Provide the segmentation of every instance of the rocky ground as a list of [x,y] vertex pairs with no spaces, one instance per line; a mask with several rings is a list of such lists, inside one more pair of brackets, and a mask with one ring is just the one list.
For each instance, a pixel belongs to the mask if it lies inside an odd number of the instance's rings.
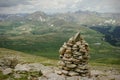
[[[110,69],[109,71],[109,69],[103,70],[91,69],[91,76],[87,77],[75,76],[71,76],[59,75],[58,72],[59,74],[59,69],[57,67],[49,66],[44,66],[43,64],[39,63],[17,63],[19,62],[15,59],[3,59],[1,60],[0,61],[0,72],[2,75],[2,76],[0,75],[0,80],[120,80],[120,72],[114,69]],[[6,76],[8,77],[5,77]]]

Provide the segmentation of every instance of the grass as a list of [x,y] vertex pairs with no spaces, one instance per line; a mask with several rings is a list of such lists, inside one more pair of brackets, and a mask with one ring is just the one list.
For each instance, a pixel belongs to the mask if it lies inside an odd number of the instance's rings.
[[[29,26],[30,27],[34,29],[33,31],[35,32],[37,30],[38,33],[32,34],[32,32],[28,34],[16,35],[11,35],[7,37],[3,40],[0,43],[0,47],[14,50],[19,51],[26,53],[26,55],[31,55],[36,57],[34,58],[28,57],[26,58],[31,58],[30,62],[34,61],[38,61],[39,63],[40,59],[43,64],[45,60],[46,62],[46,64],[51,64],[48,62],[52,61],[56,61],[59,59],[59,55],[58,51],[59,49],[63,44],[65,42],[77,32],[80,31],[81,33],[81,34],[89,44],[90,49],[90,53],[91,57],[90,61],[94,63],[99,63],[103,64],[112,65],[110,64],[120,65],[119,60],[120,62],[119,56],[120,58],[120,49],[119,47],[115,47],[111,45],[103,40],[102,40],[104,37],[104,35],[98,32],[87,27],[77,25],[73,23],[61,25],[62,26],[56,26],[50,27],[41,23],[41,24],[33,22],[34,24],[28,22]],[[12,24],[9,26],[13,26],[17,27],[22,25],[16,23],[12,25]],[[9,31],[13,32],[15,31],[10,29],[7,31],[9,34]],[[100,43],[100,45],[95,45],[95,43]],[[43,29],[41,28],[44,27]],[[46,61],[49,60],[51,61]],[[35,26],[32,26],[33,25]]]
[[[0,58],[8,56],[8,57],[11,56],[9,57],[14,57],[19,58],[17,59],[21,61],[19,62],[26,63],[33,63],[34,61],[34,63],[38,62],[44,64],[45,65],[56,65],[57,63],[57,60],[51,59],[45,57],[39,56],[34,55],[22,52],[13,50],[2,48],[0,48]],[[55,63],[56,63],[56,64],[55,64]]]

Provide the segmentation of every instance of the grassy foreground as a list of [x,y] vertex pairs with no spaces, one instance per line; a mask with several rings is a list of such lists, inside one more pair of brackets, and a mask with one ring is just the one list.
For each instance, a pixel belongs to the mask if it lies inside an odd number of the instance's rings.
[[[57,62],[59,61],[59,57],[58,59],[53,59],[40,56],[36,56],[36,55],[29,54],[22,52],[8,49],[2,48],[0,48],[0,58],[5,57],[14,57],[18,59],[21,63],[34,63],[38,62],[48,66],[48,65],[57,66]],[[119,69],[120,65],[108,64],[95,62],[95,61],[90,60],[90,63],[88,63],[92,66],[100,66],[109,67],[109,68],[113,67],[117,69]]]

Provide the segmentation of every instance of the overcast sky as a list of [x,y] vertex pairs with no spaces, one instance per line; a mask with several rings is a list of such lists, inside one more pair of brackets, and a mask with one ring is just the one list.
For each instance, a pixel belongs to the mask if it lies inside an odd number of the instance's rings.
[[105,12],[110,12],[115,13],[119,12],[120,14],[120,0],[0,0],[0,12],[1,14],[20,13],[31,13],[37,11],[43,11],[47,13],[54,13],[59,12],[61,13],[71,11],[71,12],[79,10],[84,10],[82,11],[86,10],[100,12],[104,13]]

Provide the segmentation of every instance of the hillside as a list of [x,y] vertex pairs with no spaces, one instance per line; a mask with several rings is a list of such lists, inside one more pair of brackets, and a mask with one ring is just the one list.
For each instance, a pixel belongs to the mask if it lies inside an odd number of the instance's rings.
[[[17,16],[16,20],[12,19],[10,20],[7,18],[0,22],[0,47],[2,48],[6,48],[14,50],[20,51],[34,55],[40,56],[45,58],[48,59],[58,60],[59,58],[58,59],[59,56],[58,51],[62,44],[66,41],[73,35],[77,32],[81,31],[81,34],[89,44],[90,48],[91,60],[89,60],[93,63],[97,64],[98,63],[107,64],[114,65],[112,64],[118,65],[120,64],[119,61],[120,61],[119,56],[120,58],[120,48],[118,47],[113,46],[106,41],[104,40],[105,36],[105,34],[101,33],[98,31],[90,28],[91,25],[98,26],[96,25],[100,25],[101,28],[104,25],[109,26],[107,25],[115,26],[119,24],[118,21],[114,20],[107,21],[107,23],[105,23],[105,21],[111,19],[110,17],[103,17],[103,14],[101,17],[98,13],[90,12],[85,12],[77,11],[79,12],[72,13],[60,14],[48,15],[42,12],[37,12],[30,14],[26,15],[22,18]],[[99,24],[102,23],[101,25]]]
[[[4,48],[0,48],[0,59],[3,58],[11,57],[16,58],[20,61],[21,64],[28,63],[38,63],[36,62],[41,63],[45,65],[55,65],[56,67],[57,62],[57,60],[49,59],[41,56],[37,56],[30,54],[18,51],[8,49]],[[56,64],[54,64],[55,62]],[[53,62],[54,62],[54,63],[53,64]]]
[[[11,59],[15,58],[17,58],[18,61],[19,59],[19,63],[14,67],[16,68],[11,68],[11,67],[7,65],[7,68],[6,66],[2,67],[4,68],[3,70],[1,65],[0,68],[0,79],[3,80],[11,79],[14,80],[23,80],[34,79],[45,80],[43,79],[49,80],[49,78],[53,80],[54,79],[58,80],[59,79],[63,80],[64,77],[66,79],[64,80],[69,80],[69,78],[73,80],[73,79],[77,80],[79,79],[79,80],[83,79],[90,80],[90,79],[95,80],[93,79],[98,80],[104,80],[102,79],[110,80],[114,79],[115,80],[119,80],[120,76],[119,73],[120,71],[119,66],[113,65],[105,65],[101,64],[97,65],[93,64],[90,62],[90,66],[91,64],[90,69],[91,73],[91,77],[89,79],[88,77],[74,76],[73,77],[67,76],[62,75],[62,76],[57,74],[57,72],[58,68],[56,66],[58,61],[56,60],[51,60],[51,59],[38,56],[36,56],[25,53],[13,50],[2,48],[0,48],[0,65],[4,64],[6,61],[5,60],[2,64],[1,61],[2,59],[7,60],[5,59],[9,59],[11,58],[9,57],[13,57]],[[45,66],[43,65],[47,65],[48,66]],[[52,65],[53,66],[50,66],[48,65]],[[7,62],[8,64],[9,62],[9,61]],[[76,79],[77,77],[78,79]]]

